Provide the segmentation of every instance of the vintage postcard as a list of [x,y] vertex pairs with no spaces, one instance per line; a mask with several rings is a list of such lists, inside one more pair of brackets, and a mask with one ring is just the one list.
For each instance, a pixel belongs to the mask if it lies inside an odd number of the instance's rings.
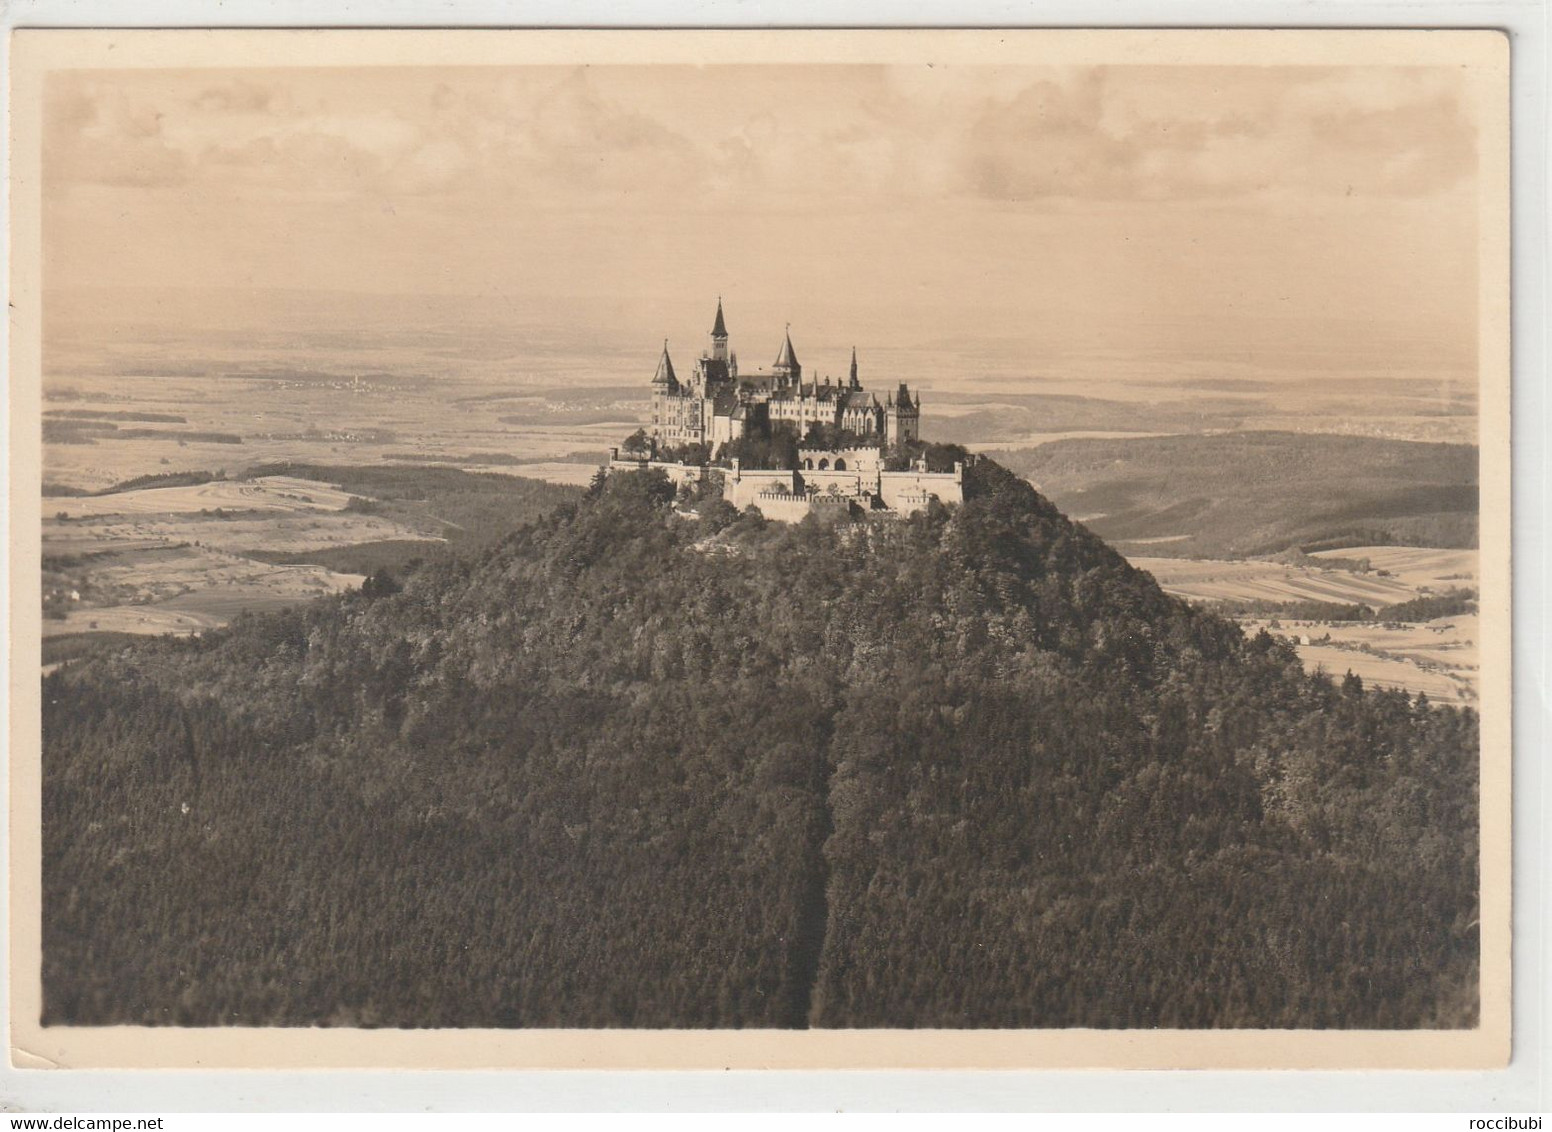
[[1510,1039],[1508,41],[1494,31],[361,32],[37,31],[12,40],[12,606],[10,1056],[16,1067],[1466,1067],[1504,1065]]

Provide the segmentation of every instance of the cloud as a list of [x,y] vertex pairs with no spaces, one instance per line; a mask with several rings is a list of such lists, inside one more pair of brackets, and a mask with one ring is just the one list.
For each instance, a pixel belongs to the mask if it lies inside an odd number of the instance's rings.
[[1088,70],[1061,81],[1035,82],[1014,96],[985,104],[965,138],[963,163],[968,187],[980,197],[1012,201],[1063,198],[1125,199],[1227,197],[1279,192],[1414,196],[1449,188],[1474,170],[1475,140],[1455,75],[1440,69],[1197,68],[1192,73],[1162,74],[1160,68],[1105,67]]
[[1101,127],[1104,110],[1104,81],[1099,71],[1090,71],[1074,84],[1045,81],[1032,84],[1008,101],[989,106],[977,119],[967,134],[964,164],[969,185],[978,195],[999,200],[1024,200],[1056,196],[1107,197],[1131,195],[1137,190],[1142,147]]
[[188,173],[187,156],[168,145],[163,132],[163,115],[151,105],[92,91],[55,86],[45,106],[43,155],[45,175],[59,182],[86,182],[129,187],[152,187],[178,184]]
[[763,209],[970,200],[1001,202],[1229,199],[1281,194],[1420,196],[1448,189],[1474,170],[1475,140],[1456,75],[1446,69],[1253,67],[919,68],[532,68],[378,72],[257,72],[214,84],[204,73],[87,73],[59,79],[51,89],[46,121],[46,174],[60,187],[87,182],[140,190],[191,185],[293,197],[476,195],[561,204]]
[[434,136],[401,112],[369,107],[334,110],[320,102],[297,102],[275,87],[247,81],[197,89],[178,97],[103,78],[88,78],[53,90],[46,113],[45,174],[57,185],[87,184],[147,188],[227,184],[285,195],[438,191],[445,188],[466,164],[457,144]]
[[583,70],[579,70],[546,93],[516,130],[523,148],[541,176],[554,179],[580,192],[659,191],[680,186],[693,189],[697,167],[703,167],[706,157],[693,141],[656,119],[598,95]]
[[207,88],[197,94],[192,100],[192,105],[200,110],[218,113],[262,113],[270,110],[276,96],[273,89],[256,82],[246,81],[236,81],[231,83]]

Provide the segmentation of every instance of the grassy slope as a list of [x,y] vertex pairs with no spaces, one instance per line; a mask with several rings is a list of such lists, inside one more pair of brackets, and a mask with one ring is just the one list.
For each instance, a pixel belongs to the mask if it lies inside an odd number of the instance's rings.
[[[1354,545],[1476,546],[1477,450],[1470,446],[1314,434],[1247,432],[1118,440],[1067,439],[1030,450],[993,454],[1000,462],[1032,480],[1052,501],[1125,550],[1147,546],[1147,553],[1170,556],[1225,557],[1270,553],[1296,546],[1312,549]],[[1151,544],[1133,540],[1172,539]]]

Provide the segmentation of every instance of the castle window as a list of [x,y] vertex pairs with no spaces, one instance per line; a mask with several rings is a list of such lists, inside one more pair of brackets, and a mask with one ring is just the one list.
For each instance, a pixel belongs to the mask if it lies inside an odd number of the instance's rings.
[[838,471],[845,471],[846,469],[845,459],[839,458],[835,462],[834,469]]
[[827,458],[822,458],[820,461],[818,466],[819,470],[828,470],[829,466],[829,462]]

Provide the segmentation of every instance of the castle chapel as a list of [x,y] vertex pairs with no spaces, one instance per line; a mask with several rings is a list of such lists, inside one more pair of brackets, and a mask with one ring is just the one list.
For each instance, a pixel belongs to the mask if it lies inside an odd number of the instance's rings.
[[789,424],[801,439],[816,422],[855,434],[861,444],[889,446],[919,438],[920,404],[903,382],[882,401],[860,383],[854,347],[847,382],[813,379],[806,381],[788,332],[770,370],[740,375],[737,357],[731,350],[720,298],[710,336],[710,349],[701,353],[688,380],[678,379],[666,342],[652,383],[652,416],[648,433],[657,445],[668,447],[702,442],[715,456],[725,444],[749,436],[770,436],[773,427]]

